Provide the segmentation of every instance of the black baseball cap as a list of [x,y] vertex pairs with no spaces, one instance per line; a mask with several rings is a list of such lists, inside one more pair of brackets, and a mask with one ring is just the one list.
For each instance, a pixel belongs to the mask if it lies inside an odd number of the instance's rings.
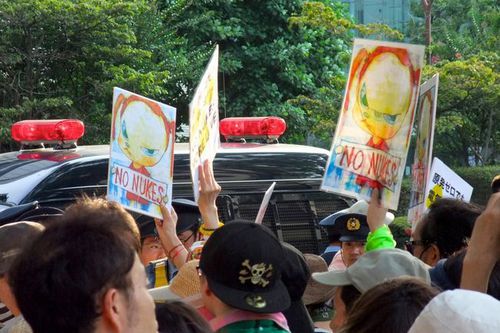
[[199,211],[198,205],[194,201],[187,199],[180,198],[178,199],[173,199],[172,204],[178,216],[178,219],[176,229],[176,233],[179,234],[187,230],[200,227],[201,221],[201,215]]
[[[197,204],[193,201],[186,199],[172,199],[172,205],[176,212],[178,217],[176,228],[176,233],[179,234],[190,229],[198,228],[201,223],[201,216]],[[150,236],[157,237],[157,233],[153,218],[145,215],[142,215],[135,219],[140,231],[141,239],[143,239]]]
[[303,295],[306,289],[309,278],[310,280],[311,274],[308,265],[304,256],[298,249],[291,245],[283,242],[282,244],[285,252],[285,260],[282,269],[282,279],[288,290],[291,300],[291,304],[289,308],[283,311],[283,313],[287,320],[291,332],[310,333],[314,333],[314,325],[302,300]]
[[200,268],[207,281],[212,292],[223,302],[231,307],[257,313],[273,313],[283,311],[290,307],[290,296],[281,278],[282,264],[285,260],[284,250],[277,238],[264,226],[251,222],[231,222],[216,230],[204,245],[200,261]]

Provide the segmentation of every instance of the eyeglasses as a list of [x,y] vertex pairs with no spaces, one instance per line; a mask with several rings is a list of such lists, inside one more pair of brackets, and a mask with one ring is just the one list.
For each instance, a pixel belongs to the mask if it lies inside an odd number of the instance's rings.
[[184,239],[178,239],[184,244],[190,240],[195,234],[193,231],[190,235],[191,236],[189,236]]
[[427,247],[436,242],[429,240],[409,240],[405,242],[405,244],[406,250],[412,254],[414,254],[414,250],[415,246],[422,246]]
[[196,268],[197,273],[200,278],[203,274],[203,273],[199,265],[197,265]]

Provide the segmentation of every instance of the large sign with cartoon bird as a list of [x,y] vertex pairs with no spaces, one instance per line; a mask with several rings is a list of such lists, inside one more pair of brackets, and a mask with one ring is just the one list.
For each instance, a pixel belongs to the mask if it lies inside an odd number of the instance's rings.
[[331,152],[321,187],[323,191],[333,192],[361,199],[369,200],[373,189],[378,188],[381,193],[382,204],[389,209],[397,209],[401,185],[414,115],[424,57],[424,46],[357,39],[354,43],[350,69],[342,108],[333,140]]
[[438,91],[439,75],[437,74],[420,86],[419,98],[416,111],[416,117],[414,129],[416,134],[414,158],[411,168],[411,184],[408,219],[413,228],[421,217],[425,211],[425,194],[426,186],[430,171],[432,156],[433,141]]
[[157,218],[162,218],[159,205],[163,204],[171,206],[174,153],[176,109],[172,107],[124,90],[119,88],[114,87],[108,186],[107,196],[109,200],[118,202],[128,209]]
[[190,164],[194,196],[196,202],[198,202],[199,194],[199,168],[205,160],[213,160],[220,145],[219,126],[218,91],[218,66],[219,50],[217,45],[215,50],[196,90],[189,107],[190,139]]

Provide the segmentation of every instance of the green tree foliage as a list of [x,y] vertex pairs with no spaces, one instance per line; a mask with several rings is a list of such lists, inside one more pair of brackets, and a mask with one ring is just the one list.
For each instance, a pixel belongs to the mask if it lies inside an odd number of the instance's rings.
[[[498,89],[500,60],[498,53],[500,46],[498,37],[499,33],[500,14],[498,2],[494,0],[473,0],[469,1],[453,0],[434,0],[432,6],[432,43],[430,48],[433,66],[428,66],[423,73],[440,73],[440,81],[434,149],[435,153],[450,166],[488,165],[498,162],[498,145],[500,134],[496,123],[499,119],[498,106],[500,95],[500,89]],[[409,37],[412,42],[420,43],[424,41],[424,17],[421,0],[414,0],[411,4],[414,18],[409,27]]]
[[[227,0],[209,1],[168,1],[165,10],[176,9],[175,15],[170,15],[167,20],[168,24],[175,27],[178,37],[187,40],[191,49],[205,55],[205,64],[214,45],[219,44],[221,53],[220,66],[220,101],[221,117],[230,116],[249,116],[270,115],[283,116],[287,121],[288,127],[286,140],[304,142],[309,129],[319,132],[309,124],[318,123],[318,119],[324,119],[323,114],[328,114],[328,119],[335,119],[335,99],[327,105],[318,97],[327,99],[338,98],[338,92],[331,89],[342,85],[348,50],[348,42],[331,34],[323,27],[290,25],[289,18],[301,12],[303,1],[263,1],[239,2]],[[179,110],[187,109],[187,104],[177,104]],[[202,65],[198,70],[192,70],[199,78],[201,74]],[[339,9],[339,15],[347,17],[345,10]],[[322,124],[331,129],[333,124]],[[188,89],[194,89],[195,84],[191,84]]]
[[396,242],[396,247],[401,249],[405,249],[405,244],[410,238],[408,232],[411,228],[411,226],[407,220],[407,216],[403,216],[395,217],[395,219],[389,226],[390,229]]
[[287,120],[288,128],[284,141],[292,142],[329,143],[341,103],[353,34],[399,38],[400,34],[382,25],[361,26],[353,23],[345,6],[336,1],[305,2],[301,0],[248,1],[216,0],[0,0],[0,140],[0,150],[13,149],[12,142],[8,139],[10,126],[16,120],[73,117],[85,120],[87,131],[82,143],[104,143],[109,139],[112,87],[118,86],[178,107],[178,123],[187,123],[189,102],[215,45],[220,44],[220,101],[221,117],[272,115],[282,116]]
[[[336,56],[333,60],[335,70],[334,75],[323,81],[322,86],[315,92],[309,95],[300,95],[287,101],[291,106],[298,109],[300,113],[306,116],[304,125],[308,132],[307,141],[310,144],[329,147],[335,130],[346,81],[345,73],[348,69],[353,38],[356,34],[362,37],[366,37],[390,40],[401,40],[404,36],[399,32],[383,24],[375,23],[364,25],[355,23],[350,16],[344,3],[332,1],[305,2],[300,13],[289,18],[290,26],[299,28],[307,38],[316,38],[310,42],[315,46],[317,56],[308,60],[313,64],[315,62],[324,63],[325,54],[332,51],[332,45],[336,47],[331,54]],[[321,71],[322,67],[317,69]]]
[[500,106],[500,77],[499,70],[500,58],[497,53],[483,53],[464,60],[447,62],[442,62],[435,66],[429,66],[425,68],[424,72],[428,78],[435,72],[440,73],[439,97],[438,101],[434,151],[435,155],[451,166],[487,165],[496,163],[495,158],[498,153],[498,142],[500,142],[500,129],[497,125],[499,120],[498,104]]
[[355,23],[349,15],[346,6],[339,2],[331,1],[305,2],[302,9],[300,16],[295,16],[290,19],[291,24],[304,25],[319,28],[325,28],[332,34],[349,42],[356,32],[359,37],[367,38],[365,37],[375,38],[383,40],[402,40],[404,36],[402,33],[384,24],[379,23],[359,24]]
[[[433,62],[446,59],[450,60],[463,58],[467,58],[481,51],[497,52],[500,47],[498,36],[500,31],[500,15],[498,1],[492,0],[472,0],[468,1],[458,0],[434,0],[432,6],[432,38],[431,51],[434,56]],[[424,43],[424,14],[420,0],[412,0],[411,9],[414,20],[410,22],[408,34],[412,42],[419,43]]]
[[476,167],[464,167],[456,168],[455,172],[466,181],[473,187],[473,191],[471,199],[472,202],[485,206],[486,206],[489,199],[492,193],[491,187],[491,183],[493,179],[496,175],[500,174],[500,169],[497,164],[492,166]]
[[163,84],[168,78],[168,72],[158,65],[154,47],[160,44],[156,31],[151,26],[155,21],[154,11],[145,0],[127,1],[105,0],[0,0],[0,141],[3,149],[12,148],[8,138],[11,123],[21,119],[36,119],[78,117],[87,123],[87,131],[84,141],[95,143],[108,141],[109,131],[112,87],[116,85],[159,99],[167,93]]

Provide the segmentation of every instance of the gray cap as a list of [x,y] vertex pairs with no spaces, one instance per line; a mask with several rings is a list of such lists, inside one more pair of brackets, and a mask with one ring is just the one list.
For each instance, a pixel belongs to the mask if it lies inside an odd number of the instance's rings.
[[38,223],[21,221],[21,222],[10,223],[0,227],[0,275],[3,275],[7,273],[16,257],[21,253],[25,246],[31,243],[44,230],[44,226]]
[[362,293],[382,282],[389,279],[404,276],[412,276],[420,278],[430,285],[429,266],[424,263],[419,259],[410,254],[409,252],[398,249],[381,249],[368,252],[357,259],[357,261],[345,270],[341,271],[332,271],[321,273],[315,273],[312,275],[315,280],[323,284],[334,286],[339,286],[352,285]]

